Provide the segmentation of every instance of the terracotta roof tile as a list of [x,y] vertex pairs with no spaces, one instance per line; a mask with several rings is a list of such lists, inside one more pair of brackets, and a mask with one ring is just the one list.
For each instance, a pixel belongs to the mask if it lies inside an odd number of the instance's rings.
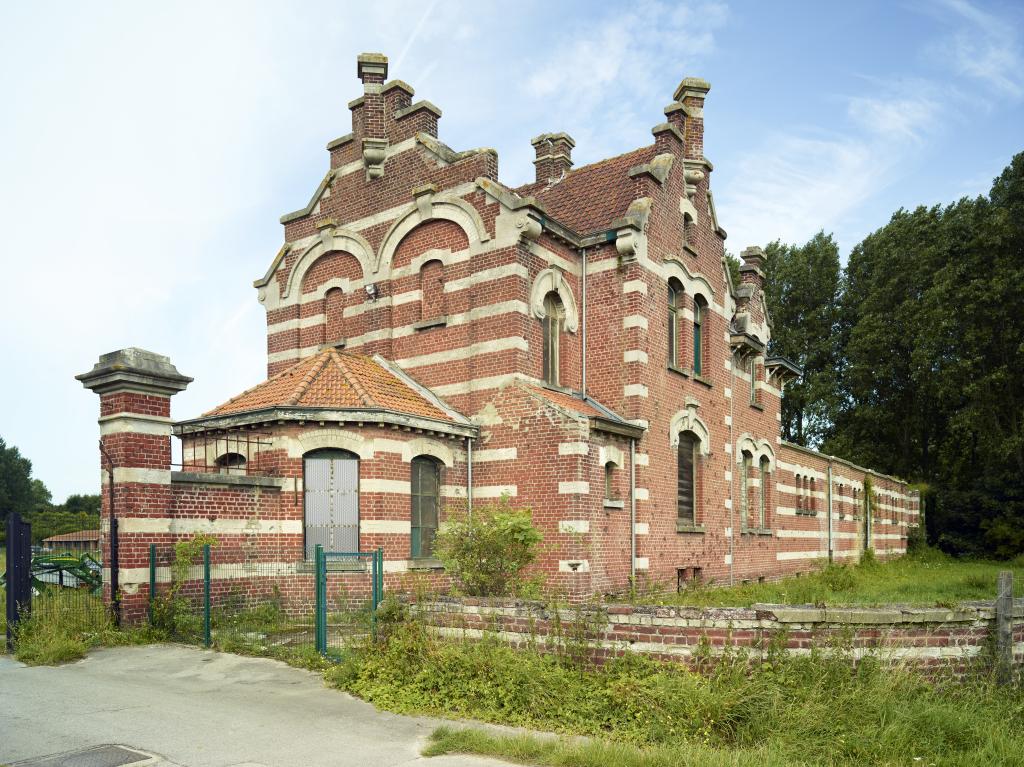
[[277,407],[297,407],[343,409],[377,409],[447,421],[454,421],[449,415],[395,374],[370,357],[329,348],[303,360],[208,412],[204,416],[225,415]]
[[631,168],[649,162],[657,153],[656,147],[652,145],[569,171],[564,178],[550,187],[542,183],[531,183],[514,190],[522,196],[534,196],[554,219],[579,234],[588,234],[606,229],[612,221],[625,215],[629,206],[639,195],[637,182],[627,174]]
[[43,539],[43,543],[50,542],[87,541],[98,541],[100,537],[100,530],[83,530],[62,534],[56,535]]

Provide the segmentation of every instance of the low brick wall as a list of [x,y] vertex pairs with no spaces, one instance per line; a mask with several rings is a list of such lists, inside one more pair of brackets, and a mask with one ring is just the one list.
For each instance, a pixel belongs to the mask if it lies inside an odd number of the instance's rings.
[[[764,655],[773,641],[795,654],[805,654],[818,647],[827,652],[836,645],[848,647],[855,659],[873,655],[886,662],[905,663],[926,670],[944,668],[957,673],[967,673],[994,644],[995,610],[992,602],[969,602],[954,609],[897,605],[878,608],[818,608],[811,606],[754,605],[750,608],[698,608],[620,605],[556,609],[536,602],[438,598],[412,606],[419,615],[445,635],[478,638],[491,631],[514,646],[543,645],[549,638],[570,636],[584,640],[589,655],[598,660],[639,652],[659,659],[679,661],[692,665],[703,654],[720,657],[728,648],[744,649],[754,661]],[[1024,599],[1017,599],[1013,611],[1014,666],[1018,671],[1024,664]]]

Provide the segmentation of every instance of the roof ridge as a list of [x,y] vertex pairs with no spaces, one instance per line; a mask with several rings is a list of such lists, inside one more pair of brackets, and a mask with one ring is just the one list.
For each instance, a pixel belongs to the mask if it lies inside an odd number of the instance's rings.
[[570,169],[566,174],[566,178],[572,175],[585,170],[589,170],[622,158],[628,155],[644,150],[648,150],[657,147],[652,143],[629,150],[610,157],[605,158],[586,165]]
[[286,401],[286,405],[291,406],[296,405],[312,383],[317,378],[329,359],[328,355],[321,353],[316,364],[312,365],[307,373],[298,384],[291,397]]
[[346,381],[352,388],[360,398],[364,404],[370,407],[376,407],[378,404],[368,393],[359,381],[357,377],[348,368],[347,359],[338,353],[336,349],[331,349],[331,356],[334,360]]

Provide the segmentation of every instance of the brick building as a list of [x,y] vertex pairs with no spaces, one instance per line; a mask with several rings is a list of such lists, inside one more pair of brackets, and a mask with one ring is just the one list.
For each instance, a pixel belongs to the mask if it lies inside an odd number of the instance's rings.
[[[282,217],[285,243],[255,286],[267,317],[267,380],[199,418],[171,422],[169,398],[188,383],[165,358],[135,349],[106,355],[81,381],[101,396],[101,430],[111,463],[122,543],[121,582],[129,596],[146,582],[141,552],[147,544],[210,530],[223,540],[217,556],[271,560],[293,568],[316,542],[335,549],[383,549],[389,579],[417,569],[445,577],[431,551],[433,534],[447,512],[507,498],[531,509],[548,545],[541,566],[552,584],[571,595],[623,591],[632,577],[674,585],[693,578],[740,582],[810,569],[815,559],[854,557],[867,546],[886,556],[905,552],[907,527],[917,523],[918,497],[898,480],[780,441],[780,398],[785,383],[800,372],[792,362],[765,354],[772,328],[763,297],[764,253],[754,246],[743,251],[740,284],[730,278],[710,184],[713,167],[703,153],[703,104],[711,86],[698,78],[682,80],[647,146],[591,165],[573,168],[574,139],[562,132],[536,136],[536,181],[515,189],[500,183],[494,150],[452,150],[437,138],[441,111],[401,80],[389,80],[386,57],[364,53],[356,66],[364,93],[350,103],[352,131],[328,143],[329,168],[304,207]],[[182,470],[171,471],[171,432],[182,440]],[[873,494],[870,514],[865,513],[865,488]]]

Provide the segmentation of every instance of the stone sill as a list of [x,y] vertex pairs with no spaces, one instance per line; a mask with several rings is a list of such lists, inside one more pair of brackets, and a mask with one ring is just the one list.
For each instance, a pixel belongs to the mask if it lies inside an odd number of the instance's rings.
[[194,484],[221,485],[231,487],[261,487],[281,489],[285,486],[286,478],[255,475],[210,473],[196,472],[171,471],[171,484]]
[[752,408],[759,411],[764,411],[764,406],[759,403],[755,402],[750,402],[749,405]]
[[448,322],[447,316],[443,316],[431,319],[423,320],[412,325],[413,330],[420,331],[438,327],[446,326]]
[[697,250],[688,244],[684,244],[682,250],[686,253],[694,257],[699,257]]
[[705,386],[710,389],[713,388],[713,382],[703,377],[699,374],[693,373],[692,376],[692,380]]
[[609,509],[616,509],[621,510],[625,508],[625,504],[623,500],[619,500],[605,499],[603,503],[604,508]]
[[796,510],[795,512],[796,516],[811,517],[815,517],[819,516],[817,511]]
[[667,367],[668,370],[678,375],[688,378],[690,377],[690,372],[686,369],[680,368],[676,366],[669,364]]
[[703,525],[685,523],[677,520],[676,529],[678,534],[679,533],[705,534],[705,529]]
[[409,571],[444,571],[445,567],[440,560],[429,558],[412,558],[407,561],[407,567]]
[[759,536],[773,536],[773,531],[769,528],[746,528],[741,531],[741,534]]

